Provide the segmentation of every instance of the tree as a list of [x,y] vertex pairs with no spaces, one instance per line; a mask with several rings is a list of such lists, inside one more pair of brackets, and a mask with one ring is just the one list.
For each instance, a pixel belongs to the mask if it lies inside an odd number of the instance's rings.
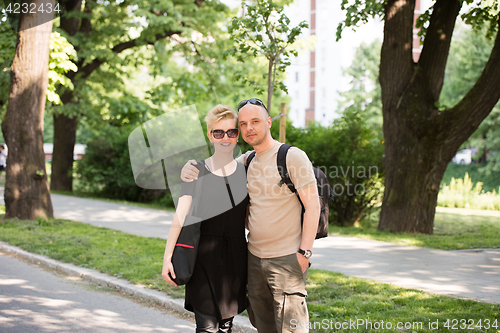
[[[230,49],[228,54],[235,55],[239,61],[243,62],[250,56],[255,57],[262,54],[267,60],[267,97],[267,101],[268,111],[271,111],[273,91],[277,83],[281,90],[286,92],[287,90],[282,80],[276,81],[276,71],[283,73],[286,71],[286,67],[291,64],[289,58],[292,55],[297,56],[297,51],[289,48],[300,34],[302,29],[308,27],[307,23],[303,20],[297,27],[289,28],[290,20],[283,11],[284,7],[275,1],[269,0],[256,0],[249,3],[244,3],[245,13],[243,17],[234,17],[229,27],[229,31],[236,46]],[[253,83],[246,78],[247,74],[242,74],[242,80]],[[256,91],[260,92],[259,87]]]
[[[39,217],[47,218],[53,216],[53,211],[45,167],[45,161],[43,147],[43,119],[48,81],[48,66],[50,35],[52,24],[51,18],[47,18],[48,13],[37,13],[33,14],[20,12],[18,33],[15,54],[11,67],[11,81],[9,97],[6,115],[2,123],[2,130],[9,150],[9,154],[6,172],[7,173],[5,190],[6,218],[35,219]],[[37,9],[42,4],[41,0],[33,1]],[[43,1],[44,6],[49,3],[54,7],[54,0],[50,1]]]
[[[419,17],[419,25],[422,29],[423,47],[417,64],[412,60],[412,47],[415,0],[368,1],[361,7],[343,0],[341,7],[347,11],[347,18],[338,28],[338,38],[344,26],[354,26],[376,15],[384,18],[384,37],[381,54],[380,73],[383,113],[383,127],[385,142],[385,190],[378,230],[389,230],[393,232],[415,232],[432,234],[436,203],[441,180],[448,164],[461,144],[474,132],[491,111],[500,98],[500,44],[498,2],[493,2],[489,5],[471,0],[436,0],[431,8]],[[461,17],[476,29],[488,24],[489,35],[495,39],[493,48],[481,74],[473,86],[458,103],[449,108],[439,108],[439,98],[443,85],[445,69],[455,24],[463,3],[471,4],[470,9]]]
[[[459,102],[472,87],[480,75],[484,67],[487,62],[493,46],[493,40],[486,38],[488,30],[484,28],[478,31],[460,25],[456,31],[454,39],[451,46],[449,60],[448,60],[442,92],[440,98],[440,104],[444,107],[452,106]],[[474,147],[479,149],[478,153],[473,158],[482,164],[489,162],[485,167],[480,169],[487,174],[492,172],[499,171],[500,167],[495,152],[500,150],[500,103],[497,104],[489,114],[467,141],[462,144],[463,148]],[[494,153],[490,156],[490,152]]]
[[[145,2],[137,0],[103,2],[90,0],[85,2],[79,1],[64,1],[64,8],[67,14],[60,18],[60,31],[76,49],[78,59],[74,61],[78,70],[66,74],[76,89],[61,89],[58,93],[64,106],[54,109],[54,149],[52,167],[51,189],[72,190],[73,150],[76,139],[78,120],[85,115],[84,108],[90,103],[84,99],[91,94],[93,81],[92,76],[104,67],[120,67],[127,64],[140,64],[144,59],[126,51],[146,45],[156,46],[159,41],[172,40],[173,36],[188,35],[195,30],[205,31],[218,20],[213,18],[219,13],[225,11],[227,7],[216,1],[192,0],[174,0],[151,2]],[[199,9],[203,4],[203,10]]]

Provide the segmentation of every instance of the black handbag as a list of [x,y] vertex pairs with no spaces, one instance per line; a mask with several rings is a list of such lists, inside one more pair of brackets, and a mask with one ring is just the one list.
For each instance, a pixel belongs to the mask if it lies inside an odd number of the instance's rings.
[[[186,217],[174,249],[171,260],[176,277],[175,280],[170,276],[177,285],[185,285],[191,277],[193,273],[199,244],[201,223],[202,219],[194,215],[200,202],[203,176],[202,178],[201,174],[196,183],[193,196],[194,198],[190,208],[190,212]],[[201,163],[202,168],[205,163]]]

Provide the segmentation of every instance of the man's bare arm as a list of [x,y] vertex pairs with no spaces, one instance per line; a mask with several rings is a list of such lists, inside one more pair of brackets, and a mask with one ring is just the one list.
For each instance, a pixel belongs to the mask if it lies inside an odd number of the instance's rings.
[[[302,236],[300,248],[304,250],[311,250],[316,236],[320,213],[320,205],[317,187],[315,185],[310,186],[305,189],[298,191],[299,196],[304,206],[305,211],[302,229]],[[303,272],[305,272],[309,264],[309,259],[306,259],[302,254],[297,254],[297,256]]]

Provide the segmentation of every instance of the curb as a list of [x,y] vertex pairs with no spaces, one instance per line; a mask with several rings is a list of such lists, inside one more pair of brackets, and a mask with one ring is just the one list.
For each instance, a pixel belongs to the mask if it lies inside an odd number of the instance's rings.
[[[60,262],[42,255],[34,254],[0,241],[0,251],[13,254],[34,263],[42,265],[59,271],[67,275],[80,277],[85,280],[98,285],[113,288],[132,296],[139,297],[142,299],[153,302],[175,311],[192,316],[192,313],[184,309],[183,299],[174,299],[157,290],[153,290],[137,285],[131,283],[126,280],[118,278],[86,268],[76,266],[72,264]],[[233,329],[243,333],[254,333],[258,331],[250,324],[249,318],[238,315],[233,319]]]

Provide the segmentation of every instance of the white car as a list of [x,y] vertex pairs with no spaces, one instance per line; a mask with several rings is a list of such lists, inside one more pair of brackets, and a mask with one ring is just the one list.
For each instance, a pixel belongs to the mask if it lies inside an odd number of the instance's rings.
[[471,164],[472,161],[473,151],[472,149],[465,149],[458,151],[452,160],[452,162],[456,163],[457,164],[462,164],[466,165]]

